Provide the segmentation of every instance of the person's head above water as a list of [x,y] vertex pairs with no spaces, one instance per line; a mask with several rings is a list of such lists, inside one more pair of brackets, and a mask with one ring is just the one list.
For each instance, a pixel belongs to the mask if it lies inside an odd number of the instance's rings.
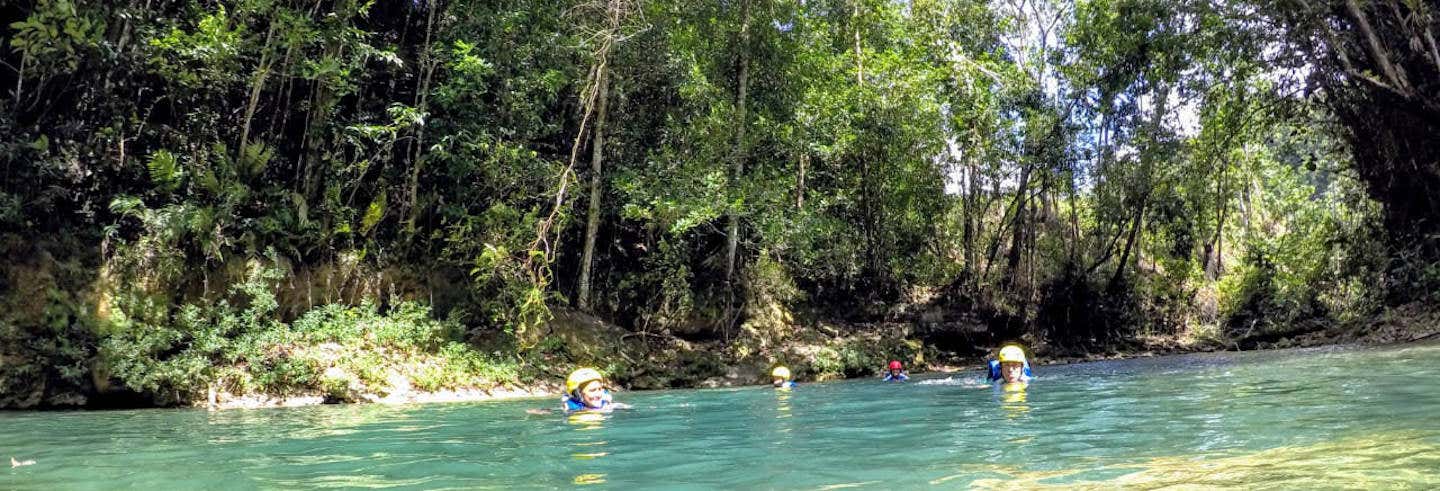
[[887,366],[887,370],[885,376],[883,377],[883,381],[888,382],[902,382],[907,380],[910,378],[904,372],[904,365],[898,360],[891,360]]
[[576,370],[570,374],[566,381],[566,393],[573,400],[592,408],[597,408],[603,405],[605,397],[605,385],[603,376],[597,369],[585,367]]
[[1023,349],[1016,345],[1006,345],[999,351],[998,358],[1000,365],[1000,374],[1002,379],[1007,383],[1023,382],[1025,375],[1025,368],[1027,361]]
[[786,385],[790,380],[792,375],[789,369],[784,366],[777,366],[771,371],[772,385],[778,387]]

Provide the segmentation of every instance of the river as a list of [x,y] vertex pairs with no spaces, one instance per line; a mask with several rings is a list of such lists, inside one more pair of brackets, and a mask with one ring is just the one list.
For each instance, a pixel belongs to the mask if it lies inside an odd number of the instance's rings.
[[902,385],[866,380],[801,385],[787,392],[764,387],[617,393],[635,408],[588,419],[526,414],[525,409],[557,406],[552,399],[399,406],[351,405],[251,410],[157,410],[0,413],[0,455],[35,463],[0,471],[0,489],[302,489],[325,488],[493,489],[535,488],[790,489],[1048,488],[1149,489],[1180,485],[1226,488],[1440,488],[1440,343],[1377,347],[1338,347],[1260,352],[1201,354],[1035,368],[1037,380],[1021,393],[979,384],[977,374],[921,375]]

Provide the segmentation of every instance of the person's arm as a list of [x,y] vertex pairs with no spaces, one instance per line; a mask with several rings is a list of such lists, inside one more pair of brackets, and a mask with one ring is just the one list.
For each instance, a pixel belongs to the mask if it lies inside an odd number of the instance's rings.
[[604,407],[607,409],[630,409],[632,406],[628,404],[614,402],[612,393],[607,390],[604,395]]

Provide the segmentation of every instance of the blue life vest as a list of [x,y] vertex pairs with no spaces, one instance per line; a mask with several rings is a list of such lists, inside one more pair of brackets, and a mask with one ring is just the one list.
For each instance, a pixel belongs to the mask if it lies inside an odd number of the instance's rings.
[[903,372],[897,376],[889,373],[886,374],[883,380],[887,382],[896,381],[905,381],[909,379],[908,375]]
[[605,390],[605,396],[598,407],[591,407],[569,394],[562,397],[562,404],[566,412],[593,410],[604,409],[610,402],[610,393]]
[[[993,382],[1004,379],[1001,373],[1001,363],[997,360],[990,360],[988,365],[989,371],[988,376],[988,380]],[[1023,375],[1027,378],[1033,378],[1033,376],[1028,360],[1023,363]]]
[[797,386],[796,382],[792,381],[786,381],[779,386],[775,386],[775,388],[780,389],[786,389],[793,388]]

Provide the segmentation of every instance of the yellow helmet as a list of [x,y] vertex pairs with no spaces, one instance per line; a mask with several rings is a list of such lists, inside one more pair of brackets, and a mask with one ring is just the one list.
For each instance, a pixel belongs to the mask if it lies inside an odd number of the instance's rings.
[[1026,362],[1024,351],[1018,346],[1014,345],[1006,345],[999,352],[998,358],[1001,363],[1011,362],[1024,363]]
[[773,378],[779,378],[784,379],[788,381],[791,377],[791,372],[787,367],[783,366],[777,366],[772,370],[771,374]]
[[603,376],[597,369],[586,367],[580,368],[572,372],[568,377],[566,381],[566,393],[573,393],[587,383],[594,381],[603,381]]

